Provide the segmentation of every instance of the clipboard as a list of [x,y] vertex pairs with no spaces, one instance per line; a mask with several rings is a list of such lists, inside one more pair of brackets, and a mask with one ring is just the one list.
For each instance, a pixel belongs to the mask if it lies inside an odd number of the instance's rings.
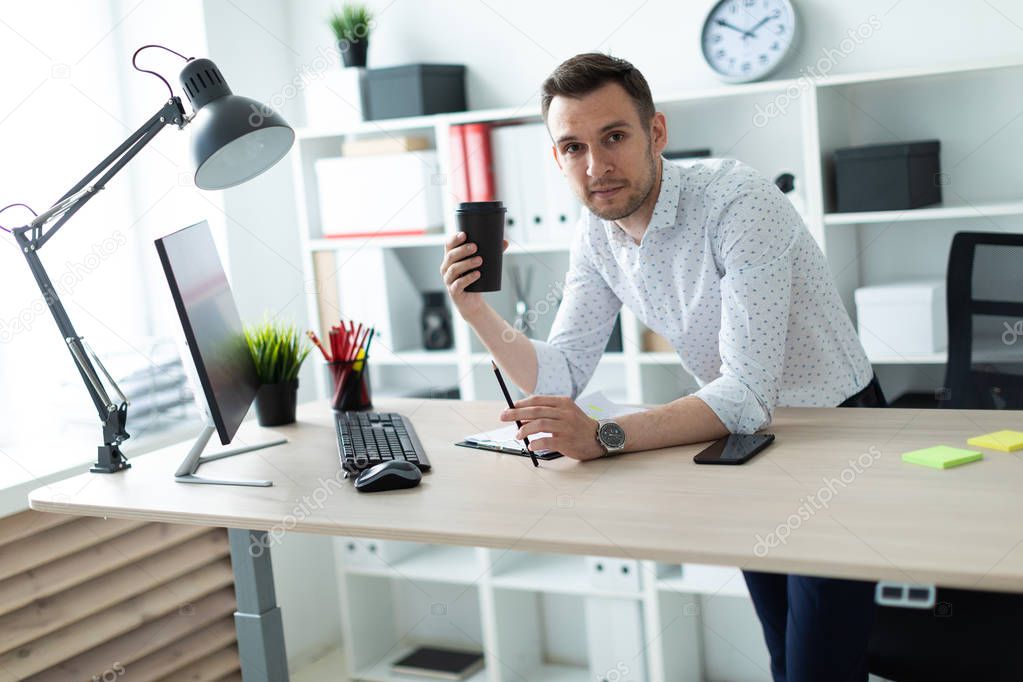
[[[454,445],[473,449],[491,451],[507,454],[525,457],[529,458],[529,453],[523,448],[518,449],[497,445],[490,445],[483,443],[475,443],[465,440],[454,442]],[[542,453],[534,452],[535,458],[546,461],[559,458],[564,455],[556,451]]]

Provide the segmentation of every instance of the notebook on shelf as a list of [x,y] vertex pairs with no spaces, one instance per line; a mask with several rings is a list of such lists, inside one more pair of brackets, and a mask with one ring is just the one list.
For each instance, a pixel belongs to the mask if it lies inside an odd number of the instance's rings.
[[483,654],[477,652],[426,646],[418,648],[392,664],[391,671],[397,674],[420,675],[431,679],[452,680],[463,680],[482,669],[484,664]]

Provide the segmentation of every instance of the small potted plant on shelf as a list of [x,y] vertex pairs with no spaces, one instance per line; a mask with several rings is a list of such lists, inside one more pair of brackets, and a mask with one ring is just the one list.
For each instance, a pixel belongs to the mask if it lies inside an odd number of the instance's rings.
[[245,337],[253,358],[260,384],[255,401],[258,422],[262,426],[278,426],[295,422],[299,369],[311,349],[295,325],[266,318],[259,325],[245,326]]
[[329,19],[329,24],[336,38],[343,62],[345,67],[366,67],[369,35],[373,25],[373,15],[365,5],[358,3],[350,3],[342,6],[341,11],[333,13]]

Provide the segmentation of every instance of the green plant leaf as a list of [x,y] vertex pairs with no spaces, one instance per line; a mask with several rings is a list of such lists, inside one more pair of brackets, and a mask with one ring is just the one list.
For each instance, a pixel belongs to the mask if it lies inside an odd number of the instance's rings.
[[328,18],[328,24],[338,41],[345,40],[351,42],[357,42],[361,40],[368,40],[372,25],[373,14],[366,6],[360,3],[350,3],[342,6],[341,11],[332,13]]
[[298,376],[301,366],[312,347],[294,324],[288,323],[265,316],[261,323],[244,327],[245,338],[251,353],[258,377],[263,384],[271,384],[293,380]]

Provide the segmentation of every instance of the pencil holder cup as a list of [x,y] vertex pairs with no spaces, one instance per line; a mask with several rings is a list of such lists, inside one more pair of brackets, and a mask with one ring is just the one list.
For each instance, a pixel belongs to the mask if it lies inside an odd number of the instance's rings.
[[354,411],[371,409],[372,407],[367,358],[363,357],[352,361],[335,361],[327,364],[332,380],[332,409],[340,411]]

